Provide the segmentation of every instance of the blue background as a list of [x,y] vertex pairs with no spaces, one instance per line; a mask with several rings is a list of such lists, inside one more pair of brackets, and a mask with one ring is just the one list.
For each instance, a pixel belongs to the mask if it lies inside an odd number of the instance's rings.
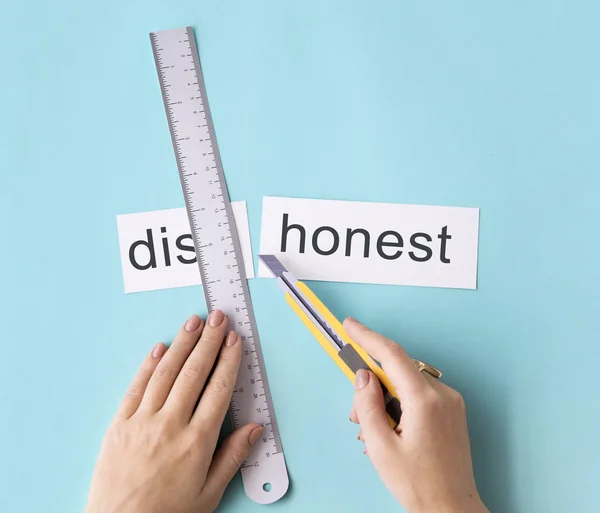
[[[138,363],[157,340],[169,340],[189,314],[207,312],[198,287],[124,295],[114,215],[183,206],[182,197],[148,37],[149,31],[191,25],[195,28],[231,197],[248,201],[255,254],[258,250],[262,195],[272,195],[481,207],[479,289],[471,291],[315,282],[314,289],[340,318],[351,314],[404,344],[412,355],[436,363],[467,400],[477,479],[483,498],[494,512],[598,512],[600,406],[594,370],[600,363],[597,328],[600,274],[598,270],[600,69],[598,63],[600,6],[596,1],[536,0],[425,2],[410,1],[150,0],[58,1],[2,0],[0,88],[0,318],[0,512],[81,512],[102,435]],[[366,460],[348,417],[353,390],[284,303],[270,280],[253,280],[251,288],[292,483],[288,496],[268,510],[292,512],[353,512],[399,510]],[[238,479],[223,502],[223,511],[264,511],[246,499]]]

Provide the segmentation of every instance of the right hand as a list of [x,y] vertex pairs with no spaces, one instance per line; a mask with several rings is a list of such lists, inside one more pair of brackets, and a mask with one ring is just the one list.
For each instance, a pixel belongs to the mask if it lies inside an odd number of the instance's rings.
[[474,479],[464,400],[459,393],[426,373],[419,372],[412,360],[399,345],[362,325],[352,318],[344,320],[344,328],[350,337],[380,363],[395,387],[401,402],[403,414],[399,426],[394,430],[388,422],[381,387],[375,375],[369,371],[359,370],[356,375],[354,404],[350,419],[361,426],[359,437],[366,445],[366,452],[385,485],[399,502],[411,513],[489,513],[479,496]]

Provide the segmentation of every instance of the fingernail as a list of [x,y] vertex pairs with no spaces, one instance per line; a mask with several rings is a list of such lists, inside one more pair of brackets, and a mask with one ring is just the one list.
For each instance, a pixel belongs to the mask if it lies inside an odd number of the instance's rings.
[[188,332],[192,332],[196,330],[200,327],[202,321],[201,320],[197,315],[193,315],[186,321],[184,329]]
[[357,389],[361,389],[365,387],[368,383],[370,378],[369,373],[369,372],[363,369],[359,369],[356,374],[355,379],[355,388]]
[[254,445],[258,440],[262,434],[264,430],[263,427],[256,427],[250,434],[248,438],[250,445]]
[[212,312],[209,316],[208,320],[208,324],[212,327],[216,327],[220,326],[223,321],[225,316],[224,316],[223,312],[217,309]]
[[346,318],[346,321],[348,321],[352,323],[359,323],[354,317],[350,316]]
[[225,344],[224,345],[228,347],[232,347],[238,342],[239,338],[236,332],[234,331],[230,331],[225,340]]
[[359,433],[357,437],[357,440],[362,441],[362,435],[363,435],[362,431],[363,430],[359,431]]
[[152,353],[152,357],[157,359],[162,357],[165,354],[166,350],[166,345],[162,343],[158,343],[153,349],[151,355]]

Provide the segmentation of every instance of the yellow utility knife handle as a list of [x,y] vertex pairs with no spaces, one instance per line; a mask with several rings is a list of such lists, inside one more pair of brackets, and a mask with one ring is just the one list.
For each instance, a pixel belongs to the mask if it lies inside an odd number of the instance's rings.
[[[321,315],[324,319],[333,329],[350,347],[346,346],[339,352],[335,349],[319,329],[287,291],[285,295],[287,302],[328,354],[348,378],[351,382],[355,382],[355,371],[359,368],[368,368],[376,375],[380,382],[386,398],[386,409],[391,426],[396,427],[400,420],[401,412],[400,405],[395,388],[381,367],[369,356],[367,352],[350,338],[345,331],[342,325],[310,289],[307,285],[300,281],[296,281],[295,286]],[[351,358],[342,359],[345,352]],[[348,362],[353,361],[353,369]]]

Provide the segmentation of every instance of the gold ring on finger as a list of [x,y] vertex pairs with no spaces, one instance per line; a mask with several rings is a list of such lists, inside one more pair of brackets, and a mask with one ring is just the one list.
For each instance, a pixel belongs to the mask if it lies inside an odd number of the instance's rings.
[[442,372],[433,366],[425,362],[413,358],[413,362],[416,366],[419,372],[425,372],[437,379],[440,379],[442,376]]

